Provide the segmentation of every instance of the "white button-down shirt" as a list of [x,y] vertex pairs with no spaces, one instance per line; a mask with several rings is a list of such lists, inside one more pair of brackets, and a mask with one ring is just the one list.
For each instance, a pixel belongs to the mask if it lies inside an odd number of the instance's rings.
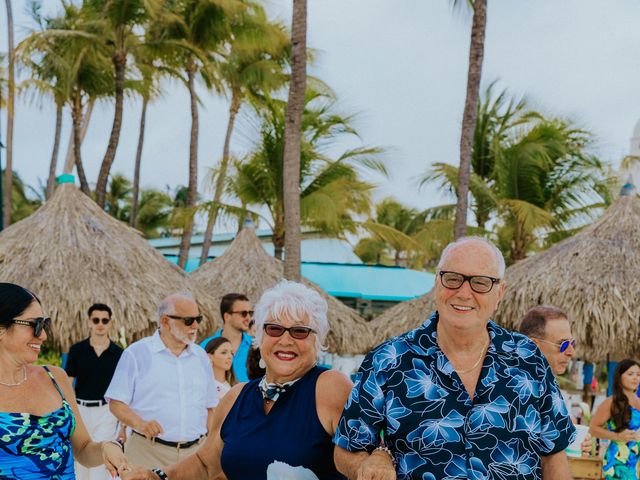
[[215,407],[218,403],[218,396],[215,388],[213,370],[206,352],[196,344],[189,345],[179,356],[175,356],[164,344],[158,332],[134,343],[123,352],[105,396],[106,401],[117,400],[126,404],[145,421],[157,420],[165,431],[158,437],[164,440],[175,442],[194,440],[207,432],[207,409]]

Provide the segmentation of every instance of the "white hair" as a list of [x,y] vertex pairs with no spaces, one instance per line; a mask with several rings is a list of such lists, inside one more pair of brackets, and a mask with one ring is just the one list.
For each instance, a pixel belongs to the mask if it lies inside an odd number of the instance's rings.
[[180,299],[195,302],[195,297],[189,292],[177,292],[169,295],[164,298],[159,305],[158,310],[158,316],[156,322],[160,327],[160,320],[163,316],[168,315],[175,314],[175,301]]
[[504,258],[502,253],[492,242],[485,238],[477,236],[469,236],[465,237],[462,237],[455,241],[450,243],[443,249],[437,267],[437,271],[440,271],[443,264],[447,256],[456,248],[466,243],[479,242],[485,245],[495,256],[498,264],[498,277],[503,279],[506,267]]
[[299,283],[282,279],[278,284],[264,292],[255,307],[256,336],[253,345],[258,348],[262,341],[264,333],[263,326],[270,321],[275,321],[284,316],[294,319],[300,319],[305,316],[309,318],[310,326],[316,330],[316,348],[318,352],[325,349],[324,343],[329,329],[327,315],[328,307],[326,302],[318,292]]

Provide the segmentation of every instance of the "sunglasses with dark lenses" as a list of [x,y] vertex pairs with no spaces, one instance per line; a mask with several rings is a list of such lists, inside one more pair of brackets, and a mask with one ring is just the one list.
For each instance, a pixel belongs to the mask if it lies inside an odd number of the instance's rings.
[[186,326],[191,326],[196,321],[199,325],[203,320],[203,316],[201,315],[196,316],[192,317],[186,317],[171,315],[167,315],[169,318],[183,321]]
[[34,329],[34,337],[39,337],[44,329],[49,329],[52,320],[48,317],[39,317],[29,320],[12,319],[12,323],[22,325],[29,326]]
[[95,318],[91,318],[91,322],[92,321],[94,325],[98,325],[100,322],[104,325],[106,325],[112,320],[109,318],[97,318],[93,317]]
[[238,314],[245,318],[249,316],[253,317],[254,313],[254,311],[252,310],[244,310],[240,311],[232,311],[228,313],[234,314]]
[[569,347],[570,346],[575,349],[576,341],[575,339],[565,340],[559,343],[543,339],[537,338],[536,339],[545,343],[551,344],[556,346],[559,347],[559,352],[564,353]]
[[491,291],[494,285],[500,282],[500,279],[487,276],[478,275],[470,276],[464,275],[456,272],[444,271],[440,271],[439,274],[442,285],[446,288],[451,289],[459,289],[465,281],[468,281],[472,290],[477,293],[487,293]]
[[282,325],[270,323],[265,323],[263,328],[266,334],[272,337],[281,337],[285,332],[289,332],[289,334],[292,338],[300,340],[306,339],[311,333],[317,333],[315,330],[309,327],[301,326],[295,326],[287,328],[282,326]]

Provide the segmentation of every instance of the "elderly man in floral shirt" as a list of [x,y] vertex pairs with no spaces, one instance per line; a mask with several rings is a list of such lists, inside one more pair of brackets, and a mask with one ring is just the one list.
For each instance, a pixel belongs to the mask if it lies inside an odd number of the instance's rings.
[[489,320],[504,294],[504,260],[498,249],[488,241],[478,238],[463,238],[451,244],[443,251],[437,270],[435,290],[436,310],[424,324],[412,331],[389,340],[376,348],[365,358],[335,434],[337,468],[350,479],[369,480],[419,479],[424,480],[460,479],[481,480],[568,480],[572,479],[564,450],[573,439],[575,431],[549,365],[534,343],[522,335],[505,330]]

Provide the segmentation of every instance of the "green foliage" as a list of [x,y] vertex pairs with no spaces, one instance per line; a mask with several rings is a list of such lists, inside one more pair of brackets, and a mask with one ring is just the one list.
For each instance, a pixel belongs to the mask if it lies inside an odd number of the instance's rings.
[[[386,169],[381,157],[382,149],[375,147],[358,147],[333,155],[329,153],[336,140],[342,137],[358,135],[351,124],[352,118],[337,113],[335,99],[331,94],[308,90],[305,100],[305,108],[302,117],[301,166],[300,180],[302,224],[319,230],[329,235],[339,236],[347,232],[355,232],[357,227],[356,216],[367,214],[370,210],[373,185],[361,179],[361,170],[367,170],[386,174]],[[244,204],[251,206],[266,206],[270,214],[268,221],[277,236],[284,240],[284,211],[282,178],[284,143],[284,127],[286,103],[276,99],[269,99],[257,108],[259,140],[246,158],[235,163],[236,176],[229,181],[229,191]]]
[[[592,218],[608,200],[607,178],[602,163],[588,151],[593,140],[588,132],[574,127],[566,120],[545,117],[539,113],[529,109],[524,100],[517,101],[510,99],[505,91],[495,95],[493,83],[487,90],[479,105],[473,145],[470,190],[472,198],[471,208],[481,233],[491,223],[492,238],[497,241],[509,263],[522,258],[529,252],[540,248],[562,238]],[[454,193],[457,180],[457,167],[437,162],[423,177],[421,183],[436,184],[442,191]]]

